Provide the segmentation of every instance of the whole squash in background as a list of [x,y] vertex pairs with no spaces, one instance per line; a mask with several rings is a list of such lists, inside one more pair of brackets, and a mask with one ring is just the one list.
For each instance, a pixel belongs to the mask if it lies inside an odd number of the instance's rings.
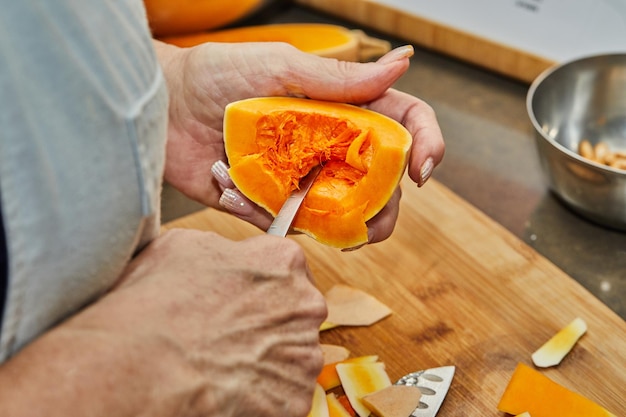
[[227,105],[224,118],[224,141],[232,180],[242,193],[275,216],[290,194],[315,165],[325,165],[310,189],[293,223],[293,228],[306,234],[327,245],[340,248],[350,248],[366,243],[368,238],[366,222],[379,212],[392,196],[404,173],[412,140],[411,134],[399,123],[381,114],[352,105],[297,98],[268,97],[242,100]]
[[262,0],[237,0],[233,1],[223,0],[144,0],[149,22],[154,36],[166,36],[192,33],[222,27],[242,19],[260,9],[268,1]]

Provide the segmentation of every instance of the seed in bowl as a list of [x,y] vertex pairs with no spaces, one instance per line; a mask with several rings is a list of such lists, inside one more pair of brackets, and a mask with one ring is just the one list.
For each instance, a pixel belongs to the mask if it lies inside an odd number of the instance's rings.
[[589,140],[585,139],[579,143],[578,151],[581,156],[587,159],[618,169],[626,170],[626,151],[612,151],[606,143],[601,141],[594,146]]

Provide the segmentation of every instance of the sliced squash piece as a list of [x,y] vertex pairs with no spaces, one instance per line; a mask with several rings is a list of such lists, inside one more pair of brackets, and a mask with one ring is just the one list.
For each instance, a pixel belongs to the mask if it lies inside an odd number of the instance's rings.
[[390,308],[371,295],[359,289],[347,285],[337,284],[332,287],[325,295],[328,312],[326,322],[336,325],[347,326],[369,326],[390,315],[393,312]]
[[366,356],[361,356],[352,358],[348,358],[342,361],[336,363],[332,363],[324,365],[320,373],[317,378],[317,383],[321,385],[326,391],[337,387],[341,385],[341,382],[337,373],[336,366],[339,363],[372,363],[378,360],[378,355],[368,355]]
[[361,400],[365,395],[378,391],[391,385],[391,382],[386,372],[384,363],[379,362],[373,363],[343,363],[337,364],[336,369],[338,374],[344,391],[349,400],[352,407],[360,417],[368,417],[371,411],[365,406]]
[[417,386],[403,385],[392,385],[373,393],[365,395],[361,398],[361,402],[377,417],[408,417],[418,407],[421,394],[420,390]]
[[498,410],[514,415],[527,412],[534,417],[617,417],[613,414],[589,399],[558,384],[534,369],[520,362],[516,368],[497,406]]
[[326,398],[326,394],[323,388],[318,384],[316,384],[312,402],[312,407],[307,416],[308,417],[329,417],[329,413],[328,404]]
[[536,351],[532,355],[532,360],[536,367],[548,367],[558,365],[574,346],[581,336],[585,334],[587,330],[587,326],[584,320],[580,318],[576,318],[570,323],[558,332]]
[[325,321],[320,325],[320,331],[328,330],[333,328],[340,327],[340,325],[339,324],[335,324]]
[[237,188],[247,197],[275,216],[291,192],[299,187],[299,182],[315,165],[324,164],[323,169],[309,191],[293,223],[293,228],[306,234],[327,245],[340,248],[352,248],[368,242],[366,222],[379,212],[389,201],[404,174],[413,137],[400,123],[381,114],[352,105],[289,97],[266,97],[242,100],[227,105],[224,117],[224,140],[226,153],[230,167],[229,173]]
[[353,415],[348,411],[344,405],[337,396],[333,393],[329,393],[326,397],[327,401],[327,404],[329,412],[329,417],[353,417]]

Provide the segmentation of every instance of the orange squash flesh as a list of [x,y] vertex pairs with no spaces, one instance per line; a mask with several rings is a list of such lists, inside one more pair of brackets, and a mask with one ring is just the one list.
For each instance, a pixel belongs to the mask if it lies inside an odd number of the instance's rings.
[[323,169],[314,183],[294,221],[293,227],[327,245],[343,248],[353,247],[367,242],[367,221],[380,211],[389,200],[399,183],[406,167],[408,154],[412,141],[410,133],[399,123],[383,115],[352,105],[295,98],[272,97],[248,99],[229,104],[226,108],[224,119],[224,134],[225,148],[230,166],[230,175],[237,188],[250,199],[275,216],[292,191],[298,188],[300,180],[316,165],[325,164]]
[[527,412],[533,417],[617,417],[604,408],[585,397],[569,390],[553,381],[534,369],[520,362],[516,368],[498,404],[498,410],[514,415]]
[[303,51],[316,54],[327,55],[332,55],[331,50],[340,47],[346,48],[350,44],[358,42],[356,38],[348,29],[341,26],[322,24],[309,24],[295,23],[293,24],[274,24],[258,26],[251,26],[206,32],[200,32],[182,36],[175,36],[161,37],[162,41],[182,47],[189,47],[208,42],[234,43],[241,42],[282,42],[290,44]]

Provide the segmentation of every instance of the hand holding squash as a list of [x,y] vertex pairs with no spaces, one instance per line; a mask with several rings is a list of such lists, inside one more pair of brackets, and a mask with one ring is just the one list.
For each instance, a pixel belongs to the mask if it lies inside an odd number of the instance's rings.
[[[170,120],[165,179],[189,197],[213,207],[218,207],[224,188],[211,176],[211,167],[217,160],[226,161],[222,132],[224,109],[231,102],[253,97],[282,96],[299,96],[320,100],[353,103],[388,116],[402,123],[414,138],[408,163],[409,176],[421,187],[444,155],[443,139],[432,108],[419,99],[389,88],[408,68],[412,48],[405,47],[392,51],[375,63],[344,62],[304,53],[289,45],[273,43],[247,44],[203,44],[192,48],[182,49],[156,42],[157,49],[169,85],[170,95]],[[385,208],[368,223],[370,243],[382,240],[391,235],[397,216],[400,193],[398,189]],[[268,227],[272,217],[230,188],[226,200],[234,203],[226,206],[231,212],[264,229]]]

